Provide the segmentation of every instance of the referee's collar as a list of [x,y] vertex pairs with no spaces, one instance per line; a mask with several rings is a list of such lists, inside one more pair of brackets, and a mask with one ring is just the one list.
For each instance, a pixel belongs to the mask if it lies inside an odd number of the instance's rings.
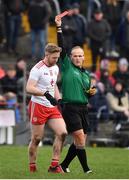
[[85,72],[86,68],[85,70],[82,66],[81,68],[72,63],[74,67],[75,67],[81,71],[81,72]]

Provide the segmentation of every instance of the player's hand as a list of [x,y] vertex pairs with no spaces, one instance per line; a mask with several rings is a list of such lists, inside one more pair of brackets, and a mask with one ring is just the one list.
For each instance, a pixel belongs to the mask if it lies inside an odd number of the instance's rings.
[[50,102],[53,106],[54,106],[58,105],[58,101],[52,96],[51,95],[49,92],[50,91],[46,91],[44,94],[44,95]]
[[96,87],[92,86],[94,87],[92,87],[87,91],[86,92],[91,96],[95,95],[96,93]]
[[62,23],[61,18],[58,14],[55,18],[55,22],[57,27],[60,27]]

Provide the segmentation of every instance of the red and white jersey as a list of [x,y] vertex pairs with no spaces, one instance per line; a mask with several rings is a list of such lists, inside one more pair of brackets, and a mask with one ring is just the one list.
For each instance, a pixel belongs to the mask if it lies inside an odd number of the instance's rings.
[[[42,61],[39,62],[32,68],[30,72],[29,79],[32,79],[37,81],[37,88],[41,89],[40,90],[44,92],[48,90],[50,94],[54,97],[55,91],[55,87],[59,70],[58,66],[56,65],[49,67]],[[45,96],[36,96],[32,95],[31,100],[32,101],[45,106],[48,107],[53,107],[49,101],[47,100]]]

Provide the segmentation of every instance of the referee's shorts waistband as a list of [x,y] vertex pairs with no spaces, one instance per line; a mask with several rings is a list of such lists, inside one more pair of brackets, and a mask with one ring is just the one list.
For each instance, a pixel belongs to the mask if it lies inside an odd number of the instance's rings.
[[64,103],[64,105],[69,106],[73,106],[86,107],[87,105],[87,103]]

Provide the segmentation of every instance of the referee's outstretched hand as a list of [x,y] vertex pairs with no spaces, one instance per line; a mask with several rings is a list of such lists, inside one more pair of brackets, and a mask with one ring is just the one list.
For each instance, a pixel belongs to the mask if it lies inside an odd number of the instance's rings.
[[51,95],[49,92],[50,91],[46,91],[44,94],[44,95],[50,102],[53,106],[54,106],[58,105],[58,101],[52,96]]
[[58,14],[55,18],[55,22],[57,27],[61,27],[62,21],[60,16]]

